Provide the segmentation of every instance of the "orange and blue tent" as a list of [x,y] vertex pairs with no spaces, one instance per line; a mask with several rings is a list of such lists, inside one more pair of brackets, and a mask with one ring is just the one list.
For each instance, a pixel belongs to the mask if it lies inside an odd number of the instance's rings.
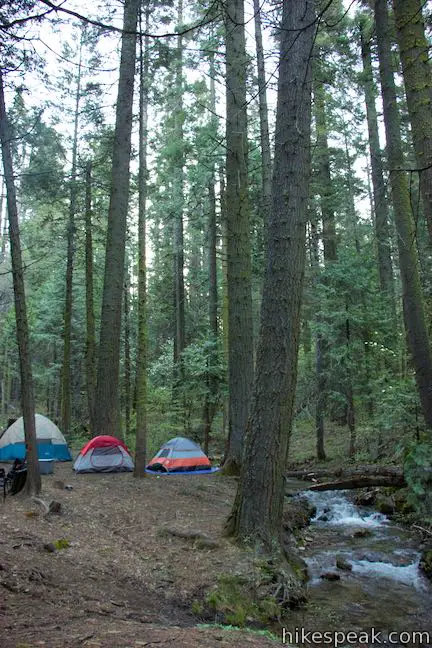
[[179,473],[214,472],[218,469],[212,467],[211,462],[197,443],[186,438],[181,437],[177,437],[170,440],[161,447],[159,451],[146,467],[146,472],[155,472],[164,474],[173,473]]

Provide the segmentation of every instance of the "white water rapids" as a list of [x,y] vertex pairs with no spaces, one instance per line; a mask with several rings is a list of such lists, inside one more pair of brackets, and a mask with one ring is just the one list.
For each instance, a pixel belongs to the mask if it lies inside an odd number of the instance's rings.
[[[388,579],[424,592],[430,590],[430,585],[419,569],[420,552],[412,548],[403,536],[403,531],[392,525],[386,516],[368,507],[357,506],[350,499],[350,494],[345,491],[306,492],[302,493],[316,508],[316,513],[311,523],[311,528],[321,529],[327,533],[333,530],[331,548],[305,557],[308,567],[311,585],[318,584],[324,572],[336,572],[341,578]],[[351,565],[351,570],[343,571],[335,567],[336,554]]]

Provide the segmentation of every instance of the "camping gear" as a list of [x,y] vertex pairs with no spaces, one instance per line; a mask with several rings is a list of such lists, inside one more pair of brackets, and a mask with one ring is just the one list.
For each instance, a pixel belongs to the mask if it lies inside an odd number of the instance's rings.
[[[55,424],[48,418],[40,414],[35,414],[36,436],[38,459],[48,459],[60,461],[71,461],[72,457],[63,434]],[[2,433],[0,437],[0,461],[11,461],[15,459],[20,459],[24,461],[26,454],[23,417],[21,417]]]
[[74,464],[73,468],[76,473],[118,472],[133,471],[134,466],[132,458],[125,443],[121,440],[111,436],[106,435],[102,435],[93,438],[82,448]]
[[39,471],[41,475],[52,474],[53,474],[54,470],[53,463],[55,462],[51,459],[40,459],[38,460],[39,466]]
[[5,500],[7,494],[15,495],[23,489],[26,482],[27,474],[27,465],[25,461],[15,459],[13,466],[7,474],[3,468],[0,469],[0,486],[3,490],[3,500]]
[[180,437],[176,437],[163,445],[159,451],[146,467],[146,471],[165,473],[181,472],[185,473],[201,471],[210,472],[214,471],[208,458],[198,444],[186,438]]

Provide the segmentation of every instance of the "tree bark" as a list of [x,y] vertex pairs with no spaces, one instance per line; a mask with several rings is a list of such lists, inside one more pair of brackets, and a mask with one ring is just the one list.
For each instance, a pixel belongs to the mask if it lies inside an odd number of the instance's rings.
[[[316,445],[317,459],[321,461],[326,460],[325,445],[325,424],[324,420],[325,404],[326,376],[324,363],[325,357],[325,353],[328,349],[328,345],[325,341],[321,332],[318,329],[315,335],[315,360],[316,382],[315,417]],[[319,251],[317,227],[315,222],[311,220],[311,235],[310,239],[311,253],[311,263],[313,275],[313,283],[315,289],[318,285],[320,272],[319,263]],[[321,323],[321,318],[316,314],[317,325]]]
[[0,134],[3,164],[7,196],[7,204],[9,224],[9,237],[11,253],[17,339],[20,363],[21,391],[21,401],[23,414],[27,464],[28,470],[26,485],[28,495],[37,495],[41,489],[41,483],[36,440],[35,409],[31,360],[23,268],[21,249],[18,213],[13,167],[10,143],[11,139],[5,104],[3,75],[0,69]]
[[429,55],[429,49],[430,45],[426,37],[422,12],[422,0],[393,0],[393,4],[396,28],[396,33],[399,46],[408,109],[412,132],[416,160],[419,170],[420,186],[429,238],[429,242],[432,246],[432,76]]
[[101,323],[94,424],[94,435],[106,434],[116,436],[120,425],[119,406],[119,382],[120,340],[125,252],[126,224],[128,211],[132,116],[136,47],[136,31],[138,10],[141,0],[126,0],[124,7],[124,29],[122,37],[120,69],[113,153],[110,204],[109,208]]
[[88,407],[90,424],[90,429],[94,430],[94,413],[96,382],[96,342],[93,287],[93,251],[92,228],[92,166],[90,161],[86,166],[85,223],[85,260],[86,304],[86,386]]
[[[182,355],[186,345],[185,322],[184,251],[184,133],[183,124],[184,120],[183,97],[183,37],[180,33],[177,37],[175,69],[174,125],[174,136],[176,144],[175,154],[173,158],[172,181],[174,210],[173,217],[173,252],[174,302],[174,384],[173,399],[176,406],[175,418],[180,415],[186,431],[186,412],[184,386],[184,364]],[[178,0],[177,11],[177,23],[180,29],[183,22],[183,0]]]
[[[226,205],[226,191],[224,171],[221,165],[219,171],[220,197],[220,216],[222,237],[221,235],[222,279],[221,283],[222,291],[222,342],[224,365],[228,368],[229,356],[229,349],[228,332],[229,328],[228,315],[228,279],[227,256],[227,228]],[[223,430],[224,436],[227,440],[226,445],[228,449],[229,439],[229,397],[225,397],[223,405]]]
[[2,178],[0,188],[0,263],[4,262],[5,256],[6,247],[7,231],[7,213],[4,209],[5,189],[5,183],[4,178]]
[[399,260],[403,293],[403,306],[408,345],[413,362],[418,390],[429,437],[432,438],[432,358],[424,311],[422,290],[420,281],[418,256],[415,238],[415,229],[411,207],[408,183],[405,170],[400,131],[400,118],[397,105],[392,63],[388,15],[386,0],[375,0],[375,13],[377,38],[387,146],[387,152],[390,174],[390,180],[399,254]]
[[225,7],[226,72],[226,144],[227,148],[226,161],[226,197],[227,251],[228,315],[228,355],[229,427],[228,448],[224,464],[224,472],[238,475],[242,462],[244,436],[249,412],[253,373],[253,338],[250,237],[249,226],[247,115],[246,84],[247,56],[246,58],[244,23],[244,0],[227,0]]
[[[281,431],[291,427],[296,381],[300,326],[300,310],[305,259],[305,237],[310,171],[311,74],[311,59],[315,29],[313,3],[303,0],[287,0],[283,3],[274,165],[272,192],[272,208],[269,222],[267,263],[265,271],[255,378],[251,411],[245,442],[245,452],[236,499],[225,530],[241,541],[253,544],[258,543],[268,550],[273,548],[274,541],[279,544],[281,527],[284,493],[284,476],[288,436]],[[283,428],[281,418],[282,411],[285,419]]]
[[[134,477],[145,477],[147,435],[147,287],[146,264],[146,215],[147,181],[148,172],[147,165],[148,109],[148,103],[150,79],[149,72],[149,36],[140,37],[140,84],[139,113],[139,133],[138,206],[138,343],[136,378],[136,433]],[[145,32],[149,33],[149,22],[150,10],[148,0],[145,4]],[[143,18],[140,14],[140,32],[142,32],[141,23]]]
[[124,325],[123,329],[124,335],[124,402],[125,424],[125,429],[123,437],[125,441],[130,431],[131,417],[131,365],[130,332],[130,287],[129,264],[128,258],[126,256],[125,273],[125,279],[123,303],[124,317]]
[[266,230],[271,206],[271,174],[272,166],[270,140],[268,119],[267,88],[261,22],[261,8],[259,0],[254,0],[255,44],[256,42],[257,68],[259,99],[260,131],[261,155],[262,191],[262,211],[265,231]]
[[[330,154],[328,142],[328,136],[325,88],[323,74],[323,63],[320,59],[318,52],[314,73],[314,111],[316,127],[316,160],[322,222],[322,235],[324,255],[324,262],[327,267],[335,263],[337,259],[337,250],[335,216],[333,205],[334,197],[334,192],[330,169]],[[321,315],[317,314],[318,329],[315,342],[316,348],[316,376],[317,390],[315,410],[315,418],[317,459],[326,460],[324,441],[325,431],[324,418],[326,399],[329,345],[318,326],[323,324]],[[316,227],[312,241],[314,264],[318,281],[319,269],[319,257]]]
[[[346,353],[343,361],[344,369],[344,379],[345,387],[344,392],[346,400],[346,420],[350,434],[349,453],[349,457],[354,457],[356,452],[356,428],[354,398],[354,392],[352,375],[351,342],[351,325],[349,313],[349,298],[345,305],[346,314],[345,327],[345,345]],[[349,203],[349,208],[348,212],[350,217],[354,239],[355,248],[357,256],[360,256],[361,250],[358,232],[354,190],[352,181],[353,175],[351,159],[349,150],[348,137],[345,122],[343,122],[343,129],[346,159],[347,178],[347,183]]]
[[374,82],[371,55],[371,48],[370,35],[366,33],[366,27],[360,18],[360,33],[363,68],[363,88],[365,97],[368,131],[368,138],[371,166],[373,193],[373,207],[379,276],[381,289],[387,300],[392,313],[393,336],[395,339],[396,329],[395,292],[393,270],[391,255],[390,232],[386,185],[384,179],[383,165],[379,139],[378,120],[375,100],[376,96],[376,87]]
[[[212,422],[215,414],[218,391],[218,381],[214,374],[215,368],[218,363],[218,295],[217,272],[217,230],[216,197],[215,187],[216,183],[216,175],[215,164],[214,161],[211,165],[208,187],[209,203],[208,230],[208,275],[209,297],[209,323],[211,343],[208,361],[212,370],[207,374],[207,390],[204,407],[204,452],[208,455]],[[212,134],[217,137],[216,105],[215,74],[214,55],[213,52],[210,56],[210,102]]]
[[65,291],[64,326],[63,335],[63,357],[61,395],[61,424],[63,434],[68,435],[70,430],[71,418],[71,355],[72,331],[73,285],[74,243],[75,235],[75,221],[77,197],[77,161],[78,143],[79,109],[81,94],[81,80],[82,58],[83,33],[80,40],[75,101],[74,130],[72,148],[72,163],[70,185],[69,210],[67,230],[67,253]]
[[7,343],[5,343],[3,359],[2,373],[1,388],[1,394],[0,413],[2,417],[6,416],[8,407],[7,407],[10,400],[10,388],[11,384],[10,377],[10,358],[8,352],[8,348]]

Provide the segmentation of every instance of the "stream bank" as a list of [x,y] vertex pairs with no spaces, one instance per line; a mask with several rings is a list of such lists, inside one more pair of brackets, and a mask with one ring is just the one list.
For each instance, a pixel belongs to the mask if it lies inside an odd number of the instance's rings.
[[[397,646],[432,646],[432,585],[419,569],[421,546],[419,540],[410,530],[394,524],[387,516],[370,508],[355,505],[353,491],[336,491],[312,492],[304,491],[303,495],[317,510],[309,525],[297,538],[300,552],[308,567],[308,604],[301,609],[292,611],[285,625],[286,636],[301,638],[297,629],[320,632],[352,632],[358,634],[374,629],[381,641]],[[373,645],[363,641],[356,643],[350,642],[345,645]]]

